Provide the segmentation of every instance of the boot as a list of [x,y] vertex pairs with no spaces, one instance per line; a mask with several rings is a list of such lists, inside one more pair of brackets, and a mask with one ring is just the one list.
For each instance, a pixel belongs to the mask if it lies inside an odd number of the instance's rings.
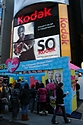
[[26,120],[29,120],[28,115],[27,113],[26,116]]
[[25,120],[25,116],[26,115],[22,114],[21,119],[23,122]]

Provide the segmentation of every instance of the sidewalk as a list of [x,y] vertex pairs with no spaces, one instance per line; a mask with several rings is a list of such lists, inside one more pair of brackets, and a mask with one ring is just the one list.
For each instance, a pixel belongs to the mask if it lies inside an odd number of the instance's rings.
[[[12,120],[11,116],[12,114],[12,113],[7,111],[7,113],[5,114],[3,114],[3,118],[0,125],[52,125],[51,121],[52,115],[53,114],[49,114],[46,116],[41,116],[35,113],[33,113],[29,112],[29,119],[31,120],[25,121],[21,121],[21,110],[18,115],[19,119],[20,120]],[[73,124],[78,125],[82,125],[83,124],[83,120],[72,119],[71,117],[72,122],[68,124],[71,125],[75,125]],[[59,123],[59,125],[65,125],[64,121],[62,116],[57,116],[57,120]]]

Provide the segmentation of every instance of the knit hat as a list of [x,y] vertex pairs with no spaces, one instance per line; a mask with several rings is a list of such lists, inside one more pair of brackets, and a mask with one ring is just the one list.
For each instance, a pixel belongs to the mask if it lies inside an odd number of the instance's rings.
[[31,88],[34,88],[35,84],[31,84]]

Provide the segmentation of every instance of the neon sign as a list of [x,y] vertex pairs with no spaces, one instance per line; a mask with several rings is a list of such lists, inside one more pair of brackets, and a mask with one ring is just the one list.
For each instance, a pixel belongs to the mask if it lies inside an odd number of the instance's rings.
[[40,19],[44,17],[51,16],[52,14],[51,13],[51,9],[53,8],[46,8],[46,6],[43,10],[38,12],[37,10],[33,11],[35,12],[30,15],[23,16],[23,15],[18,17],[17,21],[18,20],[17,22],[19,26],[19,24],[27,23],[31,21],[33,21],[37,19]]

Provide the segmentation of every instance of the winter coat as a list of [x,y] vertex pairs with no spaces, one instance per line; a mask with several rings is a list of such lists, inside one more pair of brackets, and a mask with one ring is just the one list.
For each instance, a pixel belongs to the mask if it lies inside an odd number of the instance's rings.
[[31,88],[30,91],[30,98],[36,98],[36,90],[33,88]]
[[64,97],[67,95],[65,94],[64,94],[62,89],[61,88],[57,88],[56,91],[56,104],[64,104]]
[[15,88],[11,89],[11,99],[14,100],[18,100],[20,95],[20,90],[18,88]]
[[39,88],[38,90],[39,98],[39,102],[46,102],[47,91],[46,88]]
[[6,92],[4,88],[5,87],[2,87],[2,91],[0,91],[0,100],[2,100],[2,98],[6,97]]
[[30,100],[30,89],[25,88],[23,89],[22,90],[20,97],[20,101],[22,105],[26,105],[29,104]]

